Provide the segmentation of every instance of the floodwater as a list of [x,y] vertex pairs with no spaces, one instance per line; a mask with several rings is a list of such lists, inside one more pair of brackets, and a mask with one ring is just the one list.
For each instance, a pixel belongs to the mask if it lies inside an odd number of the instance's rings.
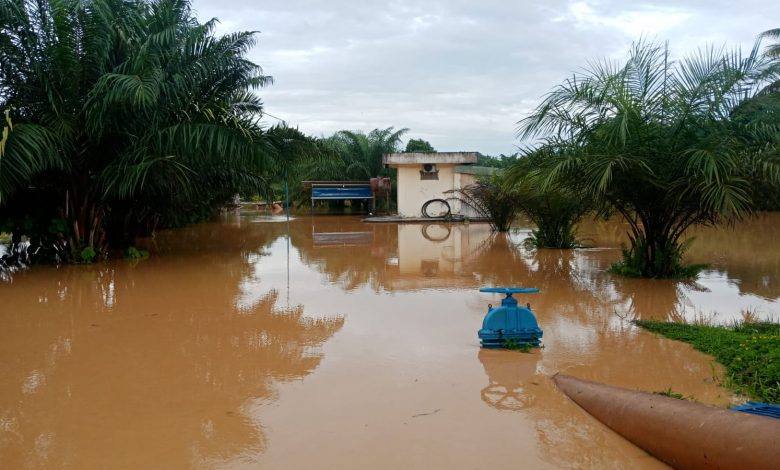
[[[522,246],[527,227],[507,236],[491,235],[486,225],[417,225],[365,224],[355,217],[298,217],[288,223],[282,218],[245,213],[227,215],[215,222],[163,233],[147,243],[154,256],[139,262],[119,260],[93,266],[35,267],[0,285],[0,466],[7,468],[544,468],[548,467],[659,468],[663,465],[595,420],[557,391],[548,377],[557,372],[646,391],[672,390],[721,407],[736,399],[719,385],[722,369],[686,344],[665,340],[632,326],[630,319],[645,318],[730,322],[746,310],[763,318],[777,318],[780,307],[780,249],[773,235],[780,226],[778,214],[764,215],[736,228],[700,231],[690,253],[690,261],[711,263],[696,282],[626,280],[604,272],[618,258],[622,227],[618,222],[584,224],[580,234],[597,249],[528,251]],[[478,293],[479,286],[538,286],[542,293],[520,299],[531,302],[544,332],[544,348],[530,353],[480,350],[476,334],[488,303],[499,303],[499,296]]]

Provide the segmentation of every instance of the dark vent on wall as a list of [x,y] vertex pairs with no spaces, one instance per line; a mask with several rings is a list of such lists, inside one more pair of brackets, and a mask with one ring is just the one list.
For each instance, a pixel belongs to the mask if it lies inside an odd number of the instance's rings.
[[421,180],[438,180],[438,170],[435,164],[428,163],[423,165],[423,168],[420,170]]

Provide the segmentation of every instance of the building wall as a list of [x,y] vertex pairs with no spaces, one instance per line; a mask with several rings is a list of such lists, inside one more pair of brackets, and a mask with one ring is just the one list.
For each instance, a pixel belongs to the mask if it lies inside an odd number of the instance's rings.
[[[473,219],[481,216],[470,206],[463,204],[458,201],[449,202],[452,207],[453,213],[465,216]],[[476,183],[477,179],[474,175],[462,173],[454,173],[455,189],[461,189]]]
[[455,188],[454,179],[454,164],[437,164],[439,180],[420,180],[421,165],[401,165],[397,167],[398,201],[398,214],[404,217],[422,217],[421,209],[423,204],[430,199],[445,199],[451,195],[444,195],[444,192]]

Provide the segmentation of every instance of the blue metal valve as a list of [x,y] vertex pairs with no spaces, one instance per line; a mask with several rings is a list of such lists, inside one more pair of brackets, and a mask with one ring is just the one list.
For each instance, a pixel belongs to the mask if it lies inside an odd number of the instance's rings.
[[526,294],[540,292],[535,288],[488,287],[490,288],[480,288],[480,292],[497,293],[507,294],[499,307],[489,307],[478,334],[483,348],[497,348],[506,347],[508,343],[519,345],[539,346],[540,340],[543,334],[531,309],[529,304],[525,307],[519,306],[516,299],[511,295],[521,293]]
[[478,291],[488,293],[503,293],[509,296],[513,294],[522,293],[538,293],[540,289],[536,288],[517,288],[495,287],[488,287],[486,288],[480,288]]

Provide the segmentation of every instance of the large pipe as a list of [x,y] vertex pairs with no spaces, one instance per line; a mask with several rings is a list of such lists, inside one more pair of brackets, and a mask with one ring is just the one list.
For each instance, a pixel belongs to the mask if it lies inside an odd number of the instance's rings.
[[780,420],[737,412],[655,394],[629,390],[558,374],[552,378],[559,389],[586,411],[613,430],[652,455],[673,467],[690,469],[707,468],[732,468],[761,469],[780,468]]

